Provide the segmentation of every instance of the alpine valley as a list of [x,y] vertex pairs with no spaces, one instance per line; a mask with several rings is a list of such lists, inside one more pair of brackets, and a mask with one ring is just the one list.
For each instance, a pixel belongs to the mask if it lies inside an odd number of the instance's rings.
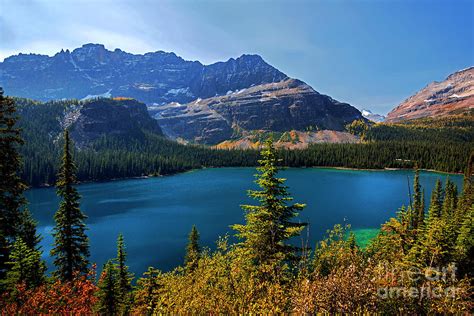
[[[445,82],[431,84],[390,112],[385,123],[381,123],[385,118],[368,110],[361,111],[350,105],[319,93],[303,81],[289,77],[257,55],[245,55],[209,65],[183,59],[175,54],[161,51],[142,54],[131,54],[118,49],[111,51],[99,44],[86,44],[78,49],[62,51],[54,55],[21,54],[9,57],[0,63],[0,86],[15,99],[26,144],[21,150],[25,161],[22,176],[31,185],[51,184],[55,181],[63,131],[67,128],[75,145],[79,180],[86,181],[173,173],[200,167],[237,166],[255,166],[258,158],[257,151],[269,134],[273,135],[276,147],[286,150],[281,154],[287,166],[330,166],[364,168],[410,167],[416,160],[423,168],[461,172],[472,146],[474,132],[472,111],[473,67],[448,76]],[[444,146],[434,154],[432,150],[438,140],[445,140]],[[449,164],[444,162],[446,154],[453,157]],[[436,122],[428,121],[434,115]]]
[[133,0],[0,0],[0,316],[59,315],[123,316],[148,315],[314,315],[325,314],[430,315],[470,315],[474,310],[474,65],[474,0],[408,1],[204,0],[199,1]]

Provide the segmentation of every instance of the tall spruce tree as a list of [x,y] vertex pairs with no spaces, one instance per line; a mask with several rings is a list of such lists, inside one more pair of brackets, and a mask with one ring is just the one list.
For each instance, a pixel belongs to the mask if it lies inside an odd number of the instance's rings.
[[460,227],[456,242],[455,248],[456,252],[456,258],[459,265],[461,275],[465,275],[467,274],[470,278],[474,277],[474,205],[472,205],[465,215],[464,219]]
[[55,241],[54,247],[51,251],[51,255],[55,257],[54,264],[58,270],[53,272],[53,275],[64,281],[69,281],[73,279],[75,273],[87,273],[88,266],[89,246],[88,238],[85,233],[86,227],[84,221],[87,217],[80,209],[80,196],[74,186],[76,182],[76,178],[75,174],[76,170],[71,153],[71,141],[67,129],[64,134],[64,150],[61,168],[58,176],[57,187],[57,193],[62,199],[58,210],[54,216],[56,223],[53,234]]
[[284,184],[286,179],[278,178],[277,174],[280,169],[277,165],[280,161],[277,157],[272,138],[268,138],[261,153],[260,165],[257,169],[259,173],[256,176],[256,182],[261,189],[259,190],[249,190],[249,196],[257,200],[260,205],[243,205],[242,207],[246,212],[245,216],[246,222],[244,225],[237,224],[232,226],[237,232],[237,236],[244,241],[240,244],[245,253],[256,265],[269,264],[273,266],[280,263],[297,259],[300,248],[286,243],[290,238],[298,236],[307,224],[305,223],[297,223],[292,221],[305,206],[306,205],[297,203],[289,205],[288,204],[293,198],[288,195],[287,188]]
[[14,291],[17,284],[25,284],[29,288],[35,287],[43,283],[44,279],[44,274],[46,270],[46,265],[41,259],[41,253],[37,250],[28,246],[22,239],[21,237],[18,237],[14,243],[10,255],[8,265],[10,266],[6,275],[6,279],[2,282],[7,290]]
[[103,271],[99,280],[98,285],[97,297],[99,299],[97,303],[96,310],[100,315],[116,315],[119,313],[120,305],[119,293],[118,278],[118,273],[116,265],[110,259],[104,266]]
[[474,152],[472,152],[469,159],[467,168],[464,173],[463,187],[463,191],[460,203],[461,207],[459,208],[467,212],[471,207],[474,203],[474,187],[472,183],[472,179],[474,175]]
[[435,219],[440,217],[441,215],[442,208],[443,202],[443,190],[441,182],[438,178],[435,185],[435,187],[432,192],[428,214],[428,224],[434,220]]
[[424,210],[422,209],[423,205],[421,187],[419,179],[419,170],[417,167],[415,170],[414,184],[413,187],[413,201],[412,206],[411,208],[413,213],[412,220],[413,220],[412,225],[413,228],[416,229],[420,226],[424,216]]
[[458,194],[456,185],[448,178],[445,185],[445,191],[444,198],[442,206],[442,210],[441,212],[443,217],[450,221],[454,220],[453,216],[456,208],[457,206],[457,198],[458,200],[457,194]]
[[459,231],[456,242],[455,249],[455,254],[461,275],[467,275],[471,278],[474,277],[474,197],[474,190],[472,185],[472,181],[474,164],[474,152],[472,152],[468,161],[468,164],[464,174],[463,189],[455,211],[455,226]]
[[464,173],[463,185],[462,194],[459,200],[456,217],[462,221],[462,219],[469,211],[474,203],[474,188],[472,182],[472,178],[474,174],[474,151],[470,156],[467,166]]
[[200,256],[199,237],[199,233],[195,225],[193,225],[190,233],[188,237],[188,244],[186,249],[185,262],[185,266],[187,270],[187,271],[191,271],[195,270],[198,265],[199,258]]
[[421,230],[424,228],[425,218],[425,190],[423,189],[421,193],[421,205],[418,212],[418,229]]
[[120,306],[119,310],[121,314],[128,314],[131,302],[131,293],[132,287],[131,282],[133,278],[133,274],[128,271],[128,267],[126,264],[126,260],[127,254],[123,235],[119,234],[117,241],[117,256],[116,260],[117,266],[117,291],[118,299],[120,302]]
[[22,238],[31,249],[35,249],[39,241],[39,237],[36,234],[36,223],[32,220],[31,215],[26,207],[26,200],[23,194],[26,188],[18,174],[21,168],[21,158],[18,152],[18,147],[24,143],[21,137],[21,130],[16,126],[18,119],[16,115],[16,108],[13,99],[5,96],[2,88],[0,88],[0,193],[0,280],[6,276],[8,257],[10,248],[17,238]]
[[25,244],[30,248],[39,250],[38,245],[42,238],[37,232],[37,222],[33,218],[31,214],[27,208],[21,211],[19,219],[20,223],[18,231],[18,237],[22,239]]

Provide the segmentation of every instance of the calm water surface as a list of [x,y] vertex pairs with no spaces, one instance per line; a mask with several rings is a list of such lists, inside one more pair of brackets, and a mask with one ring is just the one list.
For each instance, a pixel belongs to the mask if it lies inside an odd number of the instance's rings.
[[[81,208],[89,217],[87,222],[91,248],[91,260],[101,267],[106,260],[115,256],[117,234],[123,233],[127,246],[129,267],[139,276],[150,266],[166,270],[171,269],[183,261],[185,247],[190,229],[194,223],[200,232],[202,245],[213,247],[218,237],[232,232],[228,225],[243,222],[244,216],[239,204],[253,203],[246,195],[246,190],[256,187],[253,183],[255,168],[223,168],[200,170],[168,177],[128,180],[78,185],[82,197]],[[315,168],[301,169],[286,169],[280,176],[287,178],[290,192],[295,198],[295,202],[306,203],[307,207],[300,215],[300,220],[310,222],[310,238],[312,246],[319,239],[336,223],[349,222],[355,230],[365,232],[371,228],[377,228],[396,212],[400,206],[409,204],[407,177],[413,182],[413,173],[408,171],[361,171]],[[43,235],[42,246],[44,256],[50,268],[52,260],[48,255],[53,241],[51,233],[54,224],[53,217],[59,201],[53,188],[29,190],[26,195],[30,203],[30,209],[39,223],[38,231]],[[420,177],[427,201],[437,179],[446,180],[447,175],[430,172],[422,172]],[[462,177],[458,175],[449,175],[452,180],[461,188]]]

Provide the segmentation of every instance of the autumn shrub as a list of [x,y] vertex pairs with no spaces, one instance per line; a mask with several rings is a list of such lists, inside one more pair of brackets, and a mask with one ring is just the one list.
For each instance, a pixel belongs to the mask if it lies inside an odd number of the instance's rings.
[[6,292],[0,299],[0,306],[3,306],[2,315],[38,315],[42,314],[69,315],[84,315],[93,313],[93,307],[97,300],[94,293],[98,290],[95,284],[95,274],[92,270],[87,276],[81,276],[77,275],[71,282],[62,282],[58,280],[49,282],[33,289],[29,289],[23,284],[17,285],[16,297],[12,300]]

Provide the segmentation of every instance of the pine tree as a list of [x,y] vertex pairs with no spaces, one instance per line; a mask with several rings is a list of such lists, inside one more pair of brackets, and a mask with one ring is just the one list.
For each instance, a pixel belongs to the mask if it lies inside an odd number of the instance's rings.
[[445,186],[445,193],[442,208],[442,216],[447,219],[452,220],[453,220],[453,218],[454,212],[457,206],[457,188],[455,184],[449,179],[447,179]]
[[117,283],[118,291],[117,289],[118,299],[120,302],[120,307],[119,309],[121,314],[128,314],[129,312],[132,286],[131,283],[133,276],[128,270],[128,266],[126,264],[126,257],[127,257],[123,235],[119,234],[117,241],[117,256],[116,260],[117,264],[117,276],[118,280]]
[[460,225],[456,224],[455,214],[457,205],[457,189],[454,183],[447,179],[444,191],[441,185],[439,178],[432,193],[431,201],[426,224],[420,237],[419,244],[414,248],[418,251],[412,254],[412,260],[416,261],[428,266],[445,265],[452,261],[458,239],[459,229]]
[[21,180],[18,174],[21,166],[21,159],[18,153],[18,146],[24,143],[20,135],[20,129],[16,127],[17,120],[15,104],[12,98],[4,97],[3,93],[3,89],[0,88],[0,184],[0,234],[3,238],[0,238],[0,280],[4,277],[7,269],[6,262],[8,261],[9,245],[14,242],[18,232],[18,225],[20,221],[20,213],[26,203],[23,193],[27,187]]
[[38,223],[32,218],[31,214],[28,209],[24,209],[20,214],[19,224],[18,235],[30,249],[37,249],[38,245],[42,238],[37,232],[36,228]]
[[470,156],[467,167],[464,173],[463,190],[459,203],[458,211],[459,211],[458,217],[461,218],[468,212],[474,203],[474,188],[472,184],[472,179],[474,170],[474,151]]
[[468,274],[470,278],[474,276],[474,210],[474,204],[466,214],[466,215],[459,230],[459,234],[458,234],[455,247],[457,260],[459,264],[461,275]]
[[11,291],[14,291],[16,285],[24,283],[28,288],[36,287],[44,282],[44,274],[46,270],[45,264],[41,259],[41,254],[39,250],[31,248],[19,237],[13,245],[9,258],[9,269],[6,275],[6,279],[3,282],[5,287]]
[[96,307],[97,312],[102,315],[114,315],[118,314],[119,308],[120,306],[118,278],[118,272],[116,267],[110,259],[104,266],[100,279],[98,283],[98,288],[97,296],[99,300]]
[[422,230],[424,226],[425,218],[425,193],[424,188],[421,193],[421,204],[418,210],[418,215],[417,217],[418,221],[417,228],[420,230]]
[[135,292],[135,298],[134,302],[146,306],[146,315],[155,315],[156,313],[157,301],[159,298],[156,293],[160,291],[162,286],[159,281],[159,278],[163,275],[160,271],[151,267],[149,267],[147,271],[143,274],[144,276],[137,281],[137,289]]
[[200,255],[199,238],[199,233],[195,225],[193,225],[190,233],[188,237],[188,244],[186,249],[185,262],[185,266],[188,272],[189,271],[193,271],[197,267]]
[[51,251],[51,255],[55,257],[54,264],[57,269],[53,274],[60,279],[64,281],[69,281],[73,279],[75,273],[87,273],[88,265],[89,248],[88,239],[85,233],[86,227],[84,221],[87,217],[80,209],[79,201],[80,197],[75,187],[73,186],[76,182],[75,172],[76,168],[73,161],[70,147],[71,143],[68,131],[66,129],[64,137],[65,138],[61,169],[58,176],[57,187],[57,193],[62,199],[58,210],[54,216],[56,223],[53,235],[55,239],[54,247]]
[[432,191],[430,205],[428,213],[428,224],[434,220],[435,219],[440,217],[441,215],[443,200],[443,190],[440,179],[437,179],[434,190]]
[[270,138],[266,140],[264,148],[261,153],[260,166],[256,169],[260,172],[256,175],[256,182],[262,190],[249,190],[249,196],[257,200],[261,205],[243,205],[242,207],[246,212],[246,221],[245,225],[233,225],[232,227],[238,232],[237,236],[243,240],[241,247],[254,264],[258,265],[269,264],[273,265],[290,260],[294,260],[298,258],[297,252],[301,250],[301,248],[285,243],[291,238],[299,235],[306,225],[305,223],[296,223],[291,221],[306,205],[297,203],[290,205],[286,204],[292,200],[284,183],[286,179],[281,178],[277,178],[277,174],[280,169],[277,165],[280,161],[276,155],[276,151],[273,145],[273,140]]
[[412,221],[413,219],[412,226],[415,230],[416,229],[418,228],[419,224],[422,219],[421,220],[420,214],[424,214],[424,211],[422,209],[422,205],[421,186],[419,180],[419,170],[417,167],[415,170],[414,184],[413,187],[413,202],[411,208],[413,212]]
[[458,264],[461,276],[466,275],[472,278],[474,275],[474,212],[474,191],[472,185],[472,181],[474,162],[474,151],[470,156],[467,167],[464,174],[463,190],[455,209],[453,218],[454,222],[453,228],[458,231],[455,247],[455,257]]

